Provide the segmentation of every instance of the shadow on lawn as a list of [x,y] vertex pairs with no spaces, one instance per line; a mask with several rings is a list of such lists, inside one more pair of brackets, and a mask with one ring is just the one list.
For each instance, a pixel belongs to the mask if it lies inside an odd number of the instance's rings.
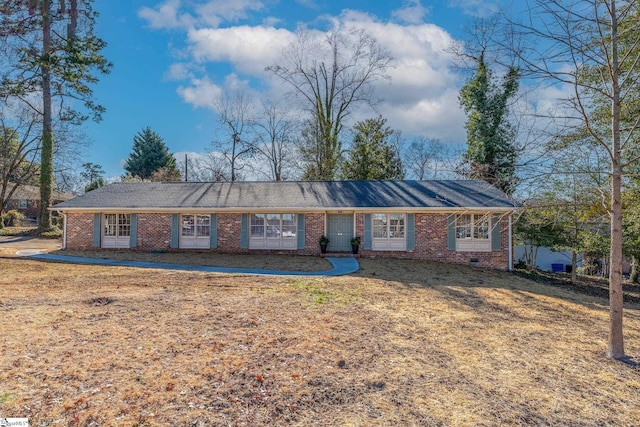
[[[362,277],[375,278],[397,283],[409,288],[418,287],[427,287],[457,297],[460,302],[476,309],[487,303],[486,299],[472,289],[477,288],[505,289],[519,294],[523,304],[530,303],[531,293],[565,300],[591,307],[597,306],[608,306],[608,289],[600,283],[596,283],[588,280],[575,284],[563,279],[540,274],[532,274],[518,271],[510,272],[485,269],[462,265],[454,265],[429,261],[378,259],[370,259],[360,258],[361,270],[356,274]],[[626,286],[624,296],[625,308],[640,310],[640,294],[637,289],[630,293]]]

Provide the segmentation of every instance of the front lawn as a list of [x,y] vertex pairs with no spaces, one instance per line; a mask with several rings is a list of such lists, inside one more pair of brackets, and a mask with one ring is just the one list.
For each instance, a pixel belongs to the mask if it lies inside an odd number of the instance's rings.
[[[50,263],[14,258],[0,258],[0,341],[0,417],[29,417],[31,425],[196,425],[324,425],[484,425],[640,425],[640,370],[605,358],[608,311],[604,299],[542,284],[508,273],[414,261],[360,259],[362,270],[356,275],[334,278],[291,278],[246,276]],[[625,318],[626,350],[631,357],[640,358],[640,306],[629,303]]]

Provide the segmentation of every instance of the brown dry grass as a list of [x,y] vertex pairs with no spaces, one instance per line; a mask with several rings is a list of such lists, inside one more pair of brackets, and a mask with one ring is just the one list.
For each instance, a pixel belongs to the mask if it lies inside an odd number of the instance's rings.
[[[617,425],[640,425],[640,371],[604,357],[608,316],[605,300],[542,285],[505,273],[413,261],[363,260],[359,275],[323,279],[242,276],[48,263],[12,258],[0,259],[0,341],[0,416],[29,417],[33,425],[373,425]],[[640,356],[640,310],[632,305],[625,312],[627,354]]]
[[330,262],[322,258],[311,256],[302,256],[286,254],[263,255],[259,254],[236,254],[214,253],[203,251],[159,252],[151,252],[124,250],[106,250],[86,251],[58,250],[50,253],[59,255],[109,259],[139,261],[172,264],[211,266],[230,268],[271,270],[285,270],[299,272],[311,272],[327,270],[333,268]]

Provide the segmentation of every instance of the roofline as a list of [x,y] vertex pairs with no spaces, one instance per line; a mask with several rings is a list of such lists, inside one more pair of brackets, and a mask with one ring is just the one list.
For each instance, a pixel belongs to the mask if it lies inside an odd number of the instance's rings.
[[510,212],[522,209],[522,207],[514,206],[508,207],[458,207],[454,208],[432,207],[388,207],[384,208],[380,207],[332,207],[323,209],[313,208],[297,208],[293,207],[283,208],[190,208],[116,208],[112,207],[104,208],[62,208],[50,207],[49,210],[61,213],[100,213],[104,212],[121,213],[271,213],[339,213],[384,212],[400,212],[419,213],[423,212],[438,213],[463,212],[475,211],[486,212]]

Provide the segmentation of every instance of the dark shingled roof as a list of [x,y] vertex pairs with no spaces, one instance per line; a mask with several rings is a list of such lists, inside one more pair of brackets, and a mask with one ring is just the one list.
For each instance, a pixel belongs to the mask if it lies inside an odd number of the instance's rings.
[[202,209],[221,210],[258,209],[275,210],[362,209],[450,209],[454,210],[480,208],[509,210],[520,205],[502,192],[481,180],[434,180],[430,181],[325,181],[273,182],[216,182],[212,183],[180,182],[113,183],[57,205],[52,209],[67,210],[87,210],[96,211],[102,209],[145,210],[173,210]]

